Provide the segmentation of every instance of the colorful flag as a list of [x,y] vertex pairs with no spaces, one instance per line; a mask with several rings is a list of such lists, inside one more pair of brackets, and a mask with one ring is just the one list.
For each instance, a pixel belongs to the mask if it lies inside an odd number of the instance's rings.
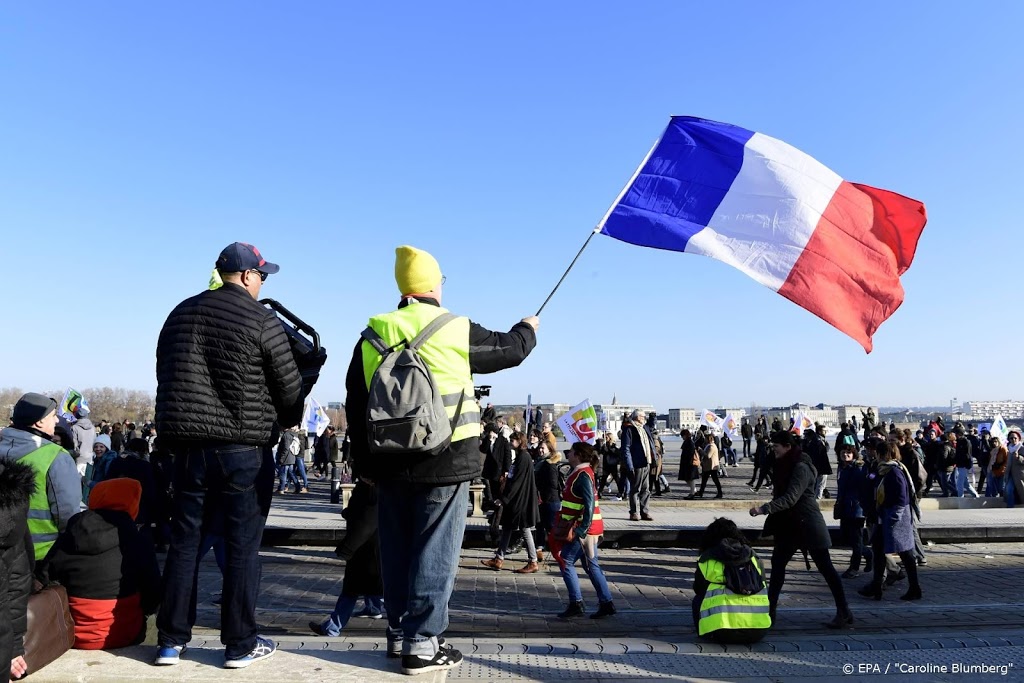
[[814,421],[809,418],[803,411],[797,413],[794,419],[794,430],[801,434],[807,429],[815,429]]
[[90,412],[88,406],[86,398],[78,391],[68,386],[61,402],[60,411],[60,416],[70,423],[74,423],[81,417],[87,416]]
[[990,436],[1000,438],[1001,441],[1005,443],[1006,438],[1008,434],[1008,428],[1005,421],[1001,415],[996,415],[992,423],[990,431]]
[[714,430],[721,430],[724,420],[713,411],[706,409],[701,412],[700,424],[705,425]]
[[724,432],[728,435],[730,439],[736,441],[741,439],[740,430],[740,422],[732,413],[727,413],[722,424]]
[[571,409],[568,413],[558,418],[557,423],[566,437],[571,442],[585,442],[593,445],[597,437],[596,433],[598,422],[596,412],[589,400],[585,400]]
[[692,117],[675,117],[598,226],[603,234],[637,245],[709,256],[729,264],[852,337],[870,353],[874,331],[903,303],[904,293],[899,277],[910,267],[927,217],[924,204],[892,192],[846,181],[812,157],[779,140],[729,124]]

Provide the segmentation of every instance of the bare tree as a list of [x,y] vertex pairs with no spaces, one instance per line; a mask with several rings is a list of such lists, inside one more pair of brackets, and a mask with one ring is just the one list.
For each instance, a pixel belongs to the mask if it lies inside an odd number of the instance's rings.
[[24,393],[20,388],[14,387],[4,387],[0,389],[0,418],[4,419],[3,425],[5,427],[13,412],[13,409],[18,400]]

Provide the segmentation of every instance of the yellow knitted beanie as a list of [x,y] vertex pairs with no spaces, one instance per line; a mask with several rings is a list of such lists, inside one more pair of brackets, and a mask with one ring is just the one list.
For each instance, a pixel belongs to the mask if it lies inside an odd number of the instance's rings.
[[407,245],[396,248],[395,279],[401,294],[423,293],[432,291],[441,283],[442,275],[439,265],[435,258],[426,252]]

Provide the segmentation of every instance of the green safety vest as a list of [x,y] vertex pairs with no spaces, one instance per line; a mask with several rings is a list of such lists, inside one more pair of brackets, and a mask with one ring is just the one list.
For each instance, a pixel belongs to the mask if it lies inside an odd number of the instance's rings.
[[[770,606],[766,586],[762,585],[762,589],[757,593],[748,596],[734,593],[725,586],[724,564],[717,560],[709,559],[698,562],[698,567],[710,585],[701,603],[698,628],[698,634],[702,635],[722,629],[766,629],[771,627]],[[755,555],[752,560],[763,578],[764,571],[760,559]]]
[[18,460],[34,469],[36,488],[29,501],[28,526],[34,547],[34,554],[37,561],[44,557],[57,539],[59,530],[53,516],[47,494],[47,474],[52,464],[59,455],[66,451],[56,444],[49,443],[22,457]]
[[[461,399],[462,405],[457,422],[453,426],[452,443],[481,435],[480,408],[475,398],[474,387],[469,361],[469,318],[458,317],[436,331],[419,350],[419,354],[430,370],[444,403],[448,418],[453,419]],[[369,325],[389,347],[412,340],[435,318],[447,312],[445,308],[421,303],[413,303],[403,308],[370,318]],[[361,344],[365,382],[368,389],[374,373],[383,359],[367,341]]]

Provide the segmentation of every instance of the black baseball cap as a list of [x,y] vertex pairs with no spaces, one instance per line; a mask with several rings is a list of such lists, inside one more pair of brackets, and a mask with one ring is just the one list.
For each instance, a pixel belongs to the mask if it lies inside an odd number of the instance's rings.
[[215,265],[217,269],[226,272],[244,272],[250,270],[257,270],[262,273],[268,274],[275,274],[279,272],[279,266],[264,259],[257,248],[247,243],[235,242],[224,248],[218,258]]

